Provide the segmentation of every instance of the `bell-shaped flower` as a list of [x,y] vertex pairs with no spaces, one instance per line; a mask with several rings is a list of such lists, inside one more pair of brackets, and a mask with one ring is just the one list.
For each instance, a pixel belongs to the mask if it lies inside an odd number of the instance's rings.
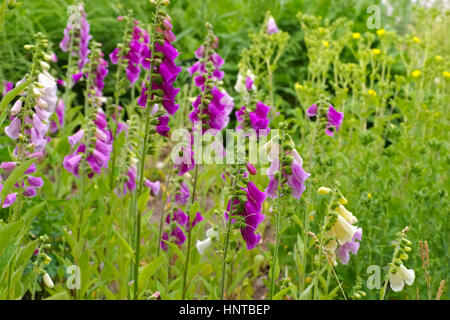
[[402,263],[396,270],[395,274],[391,272],[389,275],[389,281],[391,289],[395,292],[400,292],[403,288],[405,283],[409,286],[413,284],[415,277],[415,273],[413,269],[407,269]]

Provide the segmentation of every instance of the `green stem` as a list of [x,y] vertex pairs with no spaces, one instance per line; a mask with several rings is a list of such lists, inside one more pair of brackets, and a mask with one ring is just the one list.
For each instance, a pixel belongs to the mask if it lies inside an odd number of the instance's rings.
[[[145,156],[147,152],[148,136],[151,112],[152,94],[152,83],[153,57],[150,61],[149,77],[148,84],[148,97],[145,110],[145,121],[144,134],[140,156],[139,183],[136,197],[134,201],[137,201],[138,195],[142,194],[144,183]],[[135,262],[134,269],[134,293],[133,295],[135,300],[138,298],[139,278],[140,244],[141,230],[141,220],[142,216],[136,205],[134,209],[134,214],[136,217]],[[159,3],[155,9],[155,14],[151,40],[151,47],[150,52],[155,52],[155,43],[157,23],[159,14]]]
[[168,177],[166,181],[164,193],[163,198],[163,202],[161,215],[160,219],[159,230],[158,240],[157,247],[157,258],[160,254],[161,245],[160,247],[160,245],[162,237],[163,227],[164,221],[164,217],[166,202],[168,190],[170,184],[170,180],[172,176],[173,171],[173,167],[172,165],[168,176]]
[[282,139],[282,142],[280,146],[279,166],[278,177],[277,199],[275,212],[276,228],[276,234],[274,254],[272,258],[271,273],[271,279],[269,298],[271,300],[273,299],[275,282],[275,274],[276,268],[278,261],[278,256],[280,237],[281,236],[280,231],[280,205],[282,178],[282,162],[283,152],[284,136],[283,131],[281,135]]
[[[231,205],[226,225],[226,234],[224,244],[223,259],[222,266],[222,270],[220,286],[221,287],[220,292],[221,292],[220,296],[220,300],[224,300],[225,284],[226,266],[227,262],[226,262],[228,251],[230,234],[231,232],[231,216],[233,212],[234,206],[234,201],[236,185],[236,177],[233,177],[232,192],[231,200]],[[235,174],[237,174],[236,171]]]
[[191,198],[191,202],[189,207],[188,216],[189,216],[187,232],[188,234],[188,241],[187,254],[185,260],[185,261],[182,284],[183,282],[182,293],[182,300],[186,300],[185,299],[187,288],[187,277],[188,273],[190,256],[191,248],[191,233],[192,235],[191,228],[191,220],[190,209],[195,200],[197,183],[198,177],[198,169],[199,165],[197,164],[195,167],[194,180],[193,189],[193,193]]

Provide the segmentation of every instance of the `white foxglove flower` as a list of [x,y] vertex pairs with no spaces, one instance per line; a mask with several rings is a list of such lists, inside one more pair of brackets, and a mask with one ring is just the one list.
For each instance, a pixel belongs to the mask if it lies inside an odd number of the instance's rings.
[[413,269],[408,269],[402,264],[397,268],[397,272],[394,274],[390,273],[389,276],[389,280],[391,288],[394,292],[400,292],[403,288],[405,283],[408,285],[412,285],[414,281],[415,277],[415,273]]
[[214,240],[218,239],[219,235],[218,231],[213,228],[211,228],[206,231],[206,235],[207,237],[212,239],[213,240]]
[[41,92],[44,93],[39,97],[47,103],[47,107],[46,110],[51,113],[53,113],[55,109],[57,100],[57,85],[55,80],[47,71],[43,71],[43,72],[39,74],[38,79],[39,84],[42,86]]
[[207,249],[212,245],[212,241],[211,238],[208,238],[202,241],[201,240],[197,240],[196,245],[196,247],[198,251],[202,256],[206,250]]

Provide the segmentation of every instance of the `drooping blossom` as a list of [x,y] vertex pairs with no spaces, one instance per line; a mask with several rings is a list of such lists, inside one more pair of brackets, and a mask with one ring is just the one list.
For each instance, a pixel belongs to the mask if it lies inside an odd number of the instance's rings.
[[198,211],[191,223],[189,223],[190,219],[181,209],[176,209],[172,214],[168,214],[166,218],[166,223],[170,229],[168,231],[164,231],[162,236],[162,240],[160,244],[161,248],[166,252],[168,248],[167,241],[172,241],[176,244],[181,245],[186,241],[186,236],[183,230],[184,229],[189,232],[192,228],[204,219],[202,215]]
[[213,242],[214,241],[218,239],[219,235],[219,233],[213,228],[209,228],[206,232],[206,237],[208,237],[204,240],[197,240],[196,245],[197,251],[198,249],[199,254],[203,255],[208,248],[212,246]]
[[339,248],[337,252],[337,253],[342,264],[345,265],[349,262],[350,258],[350,251],[355,256],[358,252],[360,246],[360,242],[362,238],[362,229],[358,228],[353,237],[351,241],[346,242],[341,246]]
[[217,87],[213,87],[211,91],[212,98],[210,102],[207,107],[200,110],[201,104],[201,96],[200,94],[192,104],[194,109],[189,115],[191,122],[195,124],[200,121],[200,115],[206,115],[207,119],[203,121],[207,124],[203,126],[203,133],[208,129],[213,129],[219,131],[223,129],[227,126],[230,119],[230,115],[234,107],[234,103],[233,100],[224,89],[220,91]]
[[246,72],[239,71],[234,89],[236,91],[241,94],[246,93],[250,91],[255,90],[257,89],[255,83],[256,76],[255,75],[249,68]]
[[397,268],[396,269],[396,273],[389,273],[389,281],[391,289],[395,292],[399,292],[402,291],[405,283],[409,286],[412,285],[415,279],[415,273],[413,269],[408,269],[402,264]]
[[[95,114],[95,131],[91,137],[84,138],[86,134],[85,130],[81,129],[73,135],[68,137],[69,142],[71,146],[75,151],[64,158],[63,165],[66,170],[79,178],[79,174],[80,164],[85,154],[86,156],[86,160],[90,168],[88,175],[91,179],[95,174],[101,174],[102,168],[108,168],[108,163],[112,149],[112,145],[108,141],[108,131],[106,117],[103,111],[99,107]],[[88,152],[85,151],[87,147]]]
[[[2,208],[6,208],[12,205],[16,200],[19,189],[23,190],[22,194],[26,197],[34,197],[37,193],[36,189],[40,189],[43,186],[44,182],[42,178],[31,175],[32,173],[36,172],[36,167],[34,163],[32,163],[25,172],[24,176],[20,183],[19,182],[14,185],[15,189],[10,194],[6,195],[5,199],[0,199],[0,203],[2,206]],[[0,169],[3,169],[5,175],[9,175],[16,167],[17,163],[12,161],[10,162],[6,162],[0,163]],[[0,193],[3,188],[1,174],[0,176]]]
[[335,220],[333,224],[326,234],[326,238],[332,239],[324,247],[324,252],[332,265],[337,265],[336,258],[336,254],[339,258],[341,263],[346,266],[350,259],[350,252],[355,256],[358,252],[362,238],[362,228],[359,228],[355,225],[358,220],[355,216],[342,205],[340,205],[333,209],[333,213],[335,216]]
[[275,34],[279,32],[279,30],[276,23],[275,19],[272,17],[270,17],[267,23],[267,31],[266,29],[267,34]]
[[[241,206],[241,201],[236,198],[234,199],[233,208],[237,208],[241,207],[242,209],[238,210],[237,214],[242,217],[245,227],[241,228],[241,234],[247,245],[247,250],[251,250],[257,246],[261,240],[261,235],[257,231],[258,225],[264,220],[265,216],[261,212],[263,203],[266,197],[265,193],[259,190],[253,182],[249,182],[245,189],[247,199],[245,203]],[[230,200],[227,207],[227,212],[224,214],[227,220],[232,206]],[[232,218],[231,223],[235,223],[236,218]]]
[[[303,160],[294,147],[292,150],[287,150],[286,155],[291,157],[291,160],[289,173],[286,172],[286,170],[282,169],[282,174],[284,180],[285,178],[287,185],[292,189],[292,196],[297,199],[301,199],[300,198],[305,189],[305,181],[311,175],[302,169]],[[278,175],[277,173],[280,169],[280,159],[278,153],[272,156],[271,161],[271,165],[267,172],[270,179],[269,184],[265,191],[267,195],[271,198],[276,198],[276,195],[279,183],[278,180]],[[276,150],[277,148],[272,149]]]
[[[339,129],[343,121],[344,116],[344,112],[339,112],[331,105],[329,105],[329,107],[327,111],[327,117],[326,134],[330,136],[334,136],[334,131],[339,131]],[[315,104],[313,104],[307,109],[307,113],[308,117],[312,117],[316,116],[319,110],[319,106]]]
[[190,194],[190,193],[188,185],[183,181],[180,185],[176,193],[175,194],[175,203],[179,205],[186,205],[188,198],[189,200]]

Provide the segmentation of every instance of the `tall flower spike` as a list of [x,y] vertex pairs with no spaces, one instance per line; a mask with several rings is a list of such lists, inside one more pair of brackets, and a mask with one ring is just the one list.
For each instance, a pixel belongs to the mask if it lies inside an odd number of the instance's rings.
[[194,110],[188,115],[194,125],[201,123],[203,133],[208,129],[212,129],[219,131],[225,128],[229,121],[229,117],[234,107],[234,102],[230,95],[223,89],[217,88],[218,82],[224,78],[224,72],[220,70],[224,64],[224,60],[220,56],[215,50],[218,46],[218,39],[215,35],[209,22],[207,26],[208,31],[205,42],[198,49],[195,54],[198,60],[194,65],[187,69],[191,76],[193,76],[195,85],[200,88],[202,92],[197,97],[192,105]]
[[[92,38],[90,34],[90,26],[87,20],[87,16],[83,4],[78,4],[78,12],[73,13],[81,18],[79,19],[69,19],[69,22],[64,31],[64,36],[59,45],[63,52],[69,52],[69,66],[68,75],[74,75],[73,79],[73,83],[75,83],[81,79],[84,67],[87,63],[90,52],[89,47],[89,43]],[[78,58],[78,64],[77,62],[78,69],[72,66],[70,62],[72,58]],[[80,24],[72,24],[72,21],[78,21]]]

